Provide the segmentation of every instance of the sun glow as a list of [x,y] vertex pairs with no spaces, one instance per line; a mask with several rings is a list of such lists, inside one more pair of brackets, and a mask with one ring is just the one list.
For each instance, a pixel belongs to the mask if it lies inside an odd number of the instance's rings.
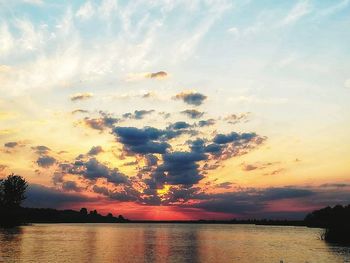
[[164,185],[162,189],[157,189],[157,193],[160,197],[164,197],[169,191],[170,187],[170,185]]

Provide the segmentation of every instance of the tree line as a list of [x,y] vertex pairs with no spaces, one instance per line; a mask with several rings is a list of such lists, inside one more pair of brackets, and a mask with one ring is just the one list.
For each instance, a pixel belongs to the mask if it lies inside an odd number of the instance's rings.
[[0,180],[0,227],[11,227],[24,224],[37,223],[116,223],[129,222],[121,215],[114,217],[111,212],[106,216],[101,215],[95,209],[89,212],[86,208],[82,208],[80,211],[68,210],[59,210],[48,208],[25,208],[21,206],[22,202],[26,199],[26,191],[29,185],[24,178],[18,175],[12,174],[3,179]]

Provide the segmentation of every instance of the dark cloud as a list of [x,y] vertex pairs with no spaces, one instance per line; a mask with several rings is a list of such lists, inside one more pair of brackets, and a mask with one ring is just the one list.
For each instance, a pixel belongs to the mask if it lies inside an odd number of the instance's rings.
[[268,201],[286,199],[292,199],[297,198],[308,197],[314,195],[315,193],[314,191],[307,189],[300,189],[292,187],[285,187],[283,188],[269,188],[263,191],[261,196],[261,200],[266,200]]
[[[95,182],[98,178],[106,179],[106,181],[112,183],[116,185],[125,184],[129,184],[130,182],[128,177],[122,173],[116,168],[110,168],[105,164],[101,163],[95,158],[91,158],[87,160],[78,159],[71,163],[63,163],[59,164],[60,169],[61,169],[60,173],[62,176],[57,175],[56,177],[60,179],[62,183],[64,174],[68,174],[81,176],[85,179],[90,180],[88,181]],[[82,155],[82,159],[86,156]]]
[[96,193],[101,194],[107,196],[109,195],[109,190],[108,188],[104,186],[100,186],[94,185],[93,187],[93,191]]
[[72,203],[81,202],[94,201],[94,199],[78,194],[72,193],[68,193],[52,188],[41,185],[35,184],[30,184],[27,190],[27,199],[25,200],[23,205],[26,207],[47,208],[56,208],[65,207]]
[[109,168],[105,165],[99,162],[95,158],[91,158],[86,162],[80,163],[75,162],[77,166],[83,167],[83,169],[81,172],[81,167],[79,173],[89,180],[95,180],[99,178],[104,178],[109,182],[116,184],[121,184],[128,183],[128,177],[122,173],[117,170],[119,169],[111,169]]
[[242,164],[242,170],[246,171],[250,171],[254,170],[259,169],[259,166],[252,164]]
[[[254,162],[256,163],[251,163],[249,164],[245,163],[241,163],[242,170],[247,172],[255,170],[261,170],[266,169],[270,167],[274,166],[278,164],[280,164],[280,162]],[[278,168],[280,169],[275,169],[274,171],[267,173],[266,173],[263,175],[276,174],[285,169],[282,168]]]
[[312,196],[316,196],[316,192],[307,189],[287,187],[283,187],[279,188],[256,189],[252,188],[235,192],[230,192],[214,194],[210,194],[200,193],[192,197],[194,199],[205,200],[193,205],[193,207],[200,208],[212,212],[218,212],[245,215],[261,215],[270,201],[289,199],[308,198]]
[[176,130],[189,128],[192,126],[186,122],[182,121],[177,121],[179,122],[176,122],[172,124],[169,125],[167,129],[172,129]]
[[225,182],[215,185],[215,187],[220,188],[226,189],[230,189],[232,187],[233,183],[229,182]]
[[102,152],[103,152],[103,148],[100,146],[94,146],[89,150],[88,155],[92,156],[93,155],[97,155]]
[[151,127],[147,127],[140,129],[133,127],[117,127],[113,129],[113,133],[117,136],[119,141],[123,144],[127,151],[143,154],[150,153],[165,153],[168,148],[170,148],[170,144],[163,141],[167,140],[177,136],[177,134],[169,130],[162,130]]
[[76,182],[74,181],[64,181],[62,185],[62,189],[68,191],[80,192],[82,189],[78,187]]
[[153,180],[163,182],[172,185],[186,185],[190,186],[199,182],[199,181],[205,177],[201,174],[200,174],[198,162],[206,159],[207,158],[204,154],[195,152],[174,152],[170,153],[163,154],[163,164],[159,165],[153,175]]
[[186,103],[190,105],[194,105],[197,106],[201,105],[204,101],[208,97],[200,93],[196,92],[183,92],[178,94],[173,98],[178,100],[182,100]]
[[70,100],[71,98],[71,101],[85,100],[93,97],[93,94],[91,93],[76,93],[78,94],[71,95]]
[[184,114],[193,119],[196,119],[202,117],[204,114],[204,112],[201,112],[197,110],[193,109],[190,109],[186,110],[180,112],[183,114]]
[[39,155],[43,155],[48,153],[52,150],[46,146],[42,145],[40,145],[38,146],[32,147],[33,150]]
[[4,144],[4,147],[11,148],[16,148],[14,147],[18,146],[18,142],[8,142]]
[[37,161],[38,166],[45,168],[47,168],[55,164],[56,163],[56,159],[54,157],[48,156],[44,155],[46,156],[41,156],[37,159],[36,163]]
[[149,98],[154,97],[157,95],[153,92],[148,92],[144,94],[140,97],[145,98]]
[[123,114],[123,118],[130,119],[137,119],[135,120],[143,119],[145,116],[150,114],[154,112],[154,110],[135,110],[134,113],[127,113]]
[[89,111],[81,109],[78,109],[74,110],[70,113],[74,114],[83,113],[81,114],[85,113],[89,113]]
[[119,191],[115,191],[108,189],[109,188],[103,186],[99,186],[95,185],[94,187],[93,185],[93,191],[96,193],[101,194],[107,197],[112,200],[116,200],[124,202],[133,201],[135,201],[139,199],[139,193],[135,191],[130,188],[124,188],[123,190]]
[[115,124],[119,122],[120,120],[120,119],[115,117],[110,114],[100,111],[100,117],[98,118],[90,118],[88,117],[84,118],[84,124],[93,129],[99,130],[101,131],[106,129],[107,128],[113,128]]
[[146,165],[149,166],[156,166],[158,162],[158,157],[152,154],[147,154],[146,156],[145,154]]
[[249,141],[253,139],[253,138],[257,136],[256,133],[241,133],[241,134],[234,132],[229,133],[231,134],[217,134],[213,140],[213,142],[217,143],[218,144],[225,144],[235,142],[245,141]]
[[245,200],[236,200],[236,196],[228,196],[227,198],[217,199],[215,199],[208,201],[201,202],[193,205],[191,207],[203,209],[203,210],[211,212],[215,212],[235,214],[245,214],[255,212],[261,212],[265,206],[261,203],[249,202],[249,199]]
[[130,161],[132,162],[127,162],[122,165],[126,166],[133,166],[138,164],[138,162],[136,161]]
[[217,121],[213,119],[209,119],[207,120],[200,120],[197,125],[200,127],[211,126],[215,124],[216,122]]
[[[61,172],[60,171],[56,171],[56,173],[55,171],[52,177],[52,181],[54,184],[55,185],[59,184],[64,182],[64,174]],[[60,168],[62,164],[59,164]]]
[[196,140],[190,141],[188,142],[191,150],[194,152],[207,153],[217,154],[220,153],[223,147],[220,145],[215,143],[211,143],[207,144],[206,143],[203,139],[197,138]]
[[179,202],[184,203],[192,199],[200,190],[200,188],[199,187],[195,187],[185,188],[176,186],[172,186],[169,190],[165,197],[167,198],[167,203],[175,203]]
[[147,78],[162,79],[166,78],[169,75],[164,71],[158,71],[160,72],[150,73],[146,74],[145,77]]

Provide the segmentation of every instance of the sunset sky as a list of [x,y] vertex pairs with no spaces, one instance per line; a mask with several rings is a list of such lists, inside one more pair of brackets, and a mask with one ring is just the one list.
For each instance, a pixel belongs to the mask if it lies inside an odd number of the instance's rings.
[[89,1],[0,0],[0,178],[12,173],[23,176],[30,183],[25,206],[81,209],[85,207],[104,213],[122,214],[129,219],[183,219],[278,218],[302,218],[307,212],[324,206],[350,203],[350,0],[298,1],[153,0],[119,1],[115,0]]

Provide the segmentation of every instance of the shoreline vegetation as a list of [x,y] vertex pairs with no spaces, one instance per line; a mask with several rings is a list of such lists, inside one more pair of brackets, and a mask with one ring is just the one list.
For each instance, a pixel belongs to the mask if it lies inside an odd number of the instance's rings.
[[350,205],[346,206],[337,205],[333,207],[328,207],[314,211],[306,216],[304,220],[282,220],[260,219],[243,219],[221,220],[159,220],[155,221],[151,220],[130,220],[125,218],[121,215],[114,217],[110,212],[105,216],[101,215],[95,210],[89,211],[85,208],[81,208],[80,211],[70,210],[59,210],[48,208],[25,208],[20,206],[25,197],[25,192],[28,185],[26,181],[20,176],[12,174],[5,179],[0,180],[0,227],[11,227],[39,223],[144,223],[159,224],[163,223],[190,224],[247,224],[273,226],[301,226],[317,228],[324,228],[325,230],[321,237],[324,241],[345,244],[350,244]]
[[333,207],[326,207],[322,209],[314,211],[306,216],[304,220],[307,227],[311,227],[324,228],[325,230],[321,238],[329,242],[337,243],[346,244],[350,245],[350,204],[346,206],[337,205]]

